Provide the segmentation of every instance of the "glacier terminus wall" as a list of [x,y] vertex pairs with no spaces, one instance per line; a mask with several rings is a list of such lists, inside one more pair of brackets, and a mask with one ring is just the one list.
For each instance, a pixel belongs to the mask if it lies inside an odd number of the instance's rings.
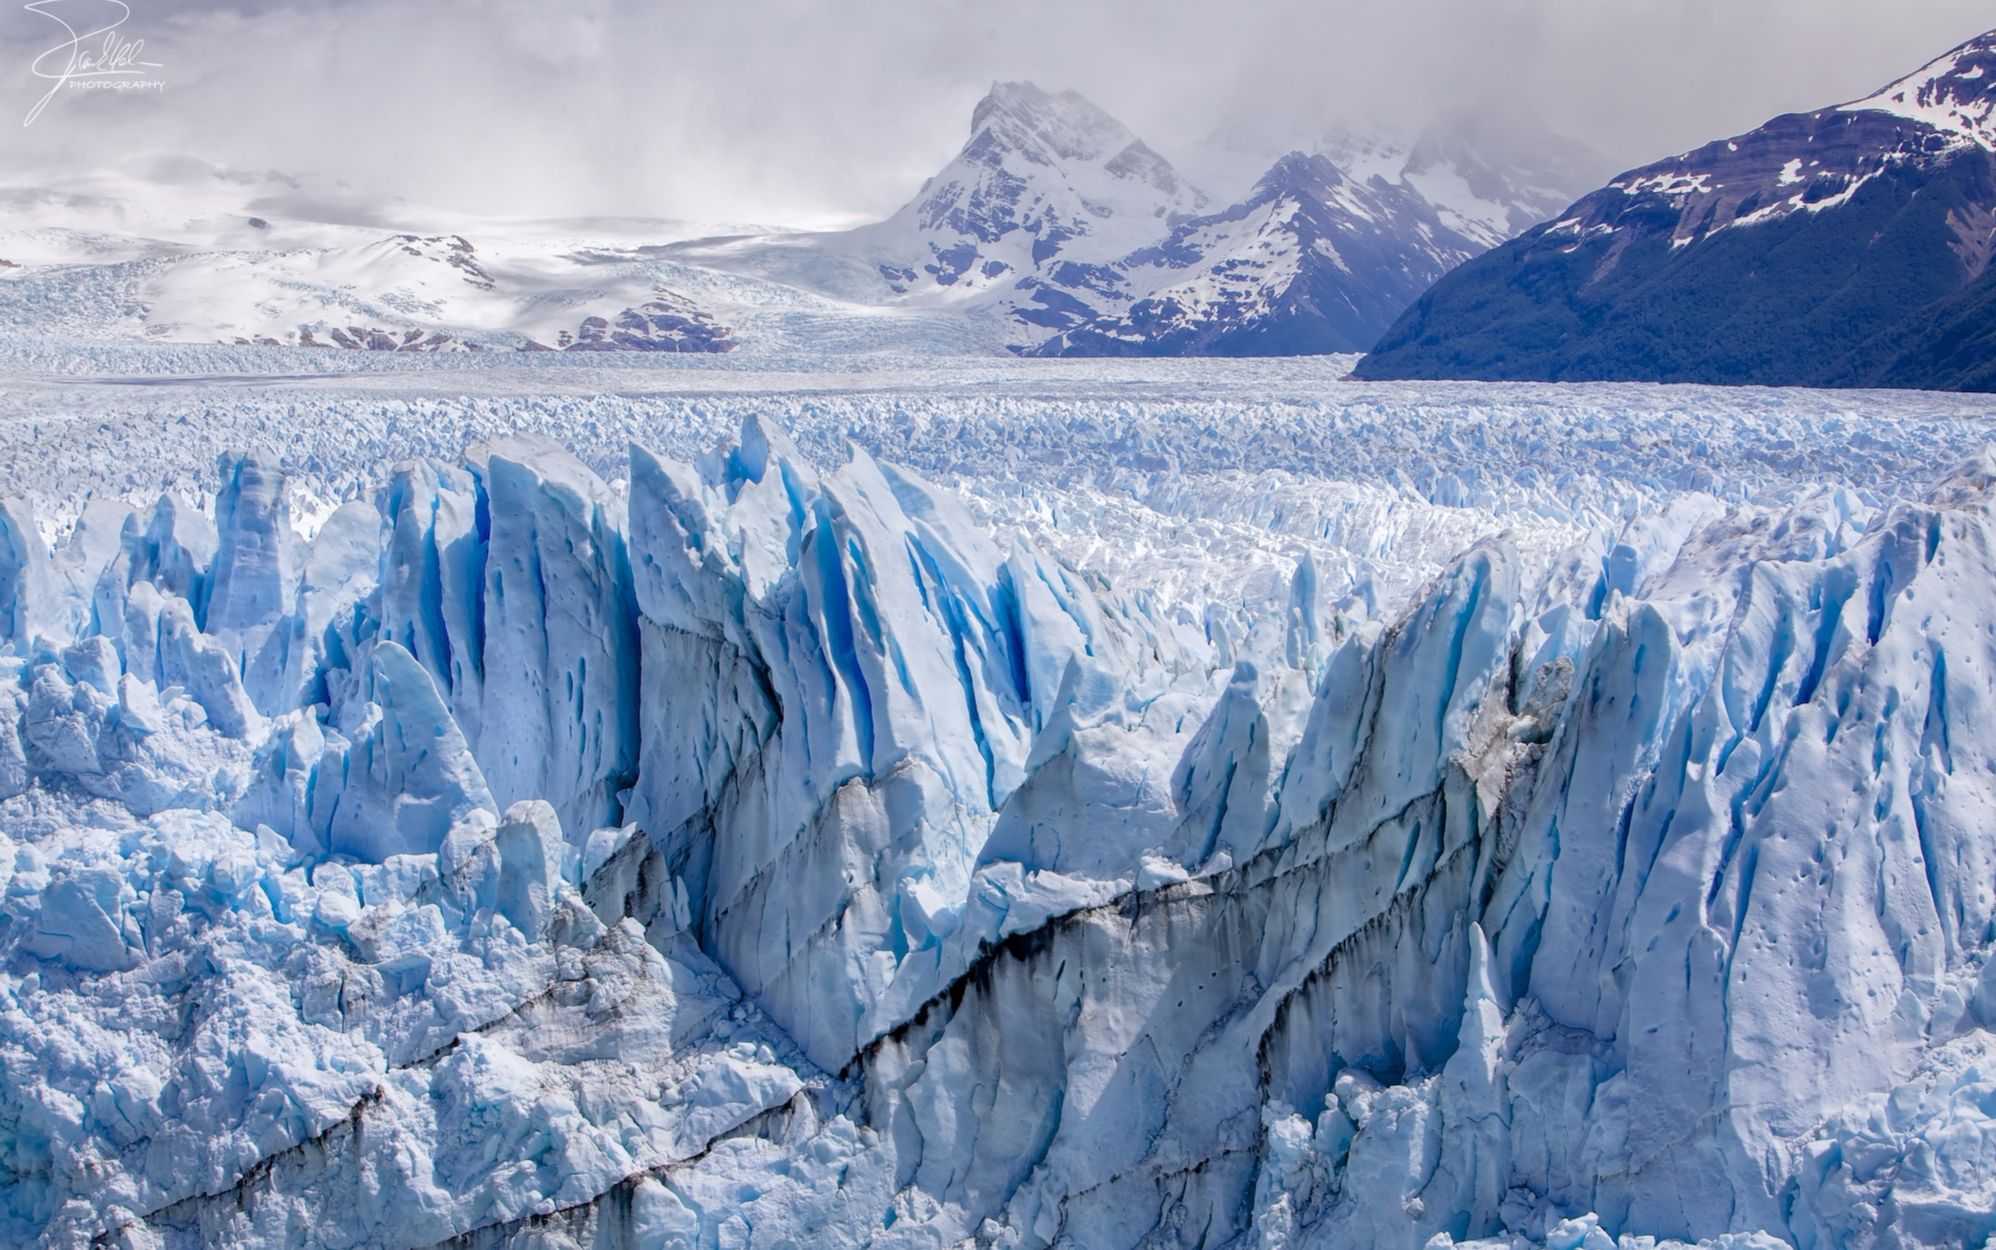
[[610,472],[526,435],[394,466],[364,494],[311,512],[280,457],[225,456],[213,501],[93,502],[54,540],[25,501],[0,506],[0,1243],[70,1247],[1179,1247],[1724,1246],[1742,1250],[1983,1250],[1996,1220],[1996,460],[1987,452],[1903,499],[1826,488],[1750,503],[1699,496],[1555,544],[1487,534],[1384,602],[1329,595],[1312,560],[1254,621],[1126,584],[1007,526],[881,448],[826,462],[756,417],[708,453],[684,459],[636,447]]

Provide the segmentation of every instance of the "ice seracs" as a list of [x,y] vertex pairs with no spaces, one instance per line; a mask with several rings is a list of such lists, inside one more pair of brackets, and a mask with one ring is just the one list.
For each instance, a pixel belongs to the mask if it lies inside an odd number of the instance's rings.
[[[875,1019],[884,995],[919,1001],[935,991],[943,942],[957,930],[970,878],[995,816],[1024,778],[1032,737],[1057,713],[1072,670],[1097,674],[1136,640],[1068,573],[1025,548],[1005,557],[970,526],[955,504],[906,472],[880,466],[863,454],[823,477],[804,464],[781,434],[752,419],[738,444],[692,471],[634,452],[631,504],[644,671],[674,675],[646,707],[648,741],[633,813],[686,886],[697,929],[722,963],[759,996],[815,1059],[837,1068],[892,1022]],[[843,885],[816,878],[812,864],[848,863]]]
[[695,461],[634,449],[612,483],[553,445],[513,438],[454,463],[409,462],[305,537],[282,521],[295,485],[273,462],[225,460],[215,542],[182,504],[133,510],[105,542],[106,509],[52,549],[24,507],[9,507],[0,688],[0,1080],[5,1236],[55,1245],[805,1244],[863,1246],[1172,1245],[1635,1245],[1960,1247],[1988,1238],[1990,857],[1980,724],[1996,691],[1989,613],[1996,462],[1982,454],[1928,490],[1862,500],[1841,489],[1735,504],[1685,496],[1541,553],[1509,534],[1478,541],[1382,618],[1331,616],[1315,560],[1298,566],[1268,628],[1244,632],[988,533],[951,493],[865,452],[817,464],[761,417]]

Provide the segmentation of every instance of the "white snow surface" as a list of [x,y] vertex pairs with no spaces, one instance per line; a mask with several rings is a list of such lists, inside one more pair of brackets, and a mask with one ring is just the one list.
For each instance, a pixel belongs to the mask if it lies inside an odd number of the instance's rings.
[[1996,1237],[1996,763],[1988,745],[1996,676],[1996,408],[1968,396],[1607,386],[1372,385],[1339,381],[1350,362],[906,360],[832,372],[808,362],[376,359],[276,350],[112,349],[12,341],[0,433],[0,1242],[52,1246],[1019,1247],[1960,1248]]
[[754,318],[772,303],[806,315],[832,306],[803,294],[656,262],[645,249],[749,227],[637,219],[507,220],[446,212],[308,177],[227,170],[186,157],[137,162],[89,174],[36,175],[12,170],[0,192],[0,328],[29,337],[200,344],[265,342],[333,347],[357,344],[435,350],[558,348],[580,337],[591,316],[611,322],[632,309]]
[[1353,182],[1363,187],[1377,182],[1411,191],[1431,206],[1444,225],[1483,248],[1492,248],[1557,214],[1599,180],[1598,156],[1538,125],[1501,123],[1468,111],[1438,116],[1421,125],[1412,117],[1376,118],[1326,128],[1285,116],[1257,116],[1252,122],[1224,125],[1178,158],[1182,169],[1222,200],[1242,198],[1273,163],[1292,150],[1322,154]]
[[[974,110],[966,145],[889,219],[845,231],[784,231],[750,225],[639,219],[518,220],[443,211],[306,176],[224,169],[185,156],[133,161],[99,172],[7,170],[0,186],[0,337],[152,346],[275,345],[389,353],[555,351],[740,352],[765,368],[787,352],[830,358],[921,353],[944,357],[1029,349],[1085,322],[1116,323],[1147,295],[1165,294],[1196,311],[1220,298],[1240,318],[1280,315],[1299,258],[1267,256],[1284,223],[1233,217],[1122,124],[1076,93],[998,82]],[[1506,137],[1460,122],[1391,144],[1393,168],[1376,181],[1375,158],[1334,137],[1305,143],[1350,157],[1351,182],[1312,207],[1371,241],[1335,259],[1365,322],[1329,342],[1367,344],[1429,275],[1518,233],[1569,203],[1572,154],[1548,136]],[[1256,271],[1210,292],[1214,272],[1242,266]],[[1265,176],[1289,148],[1276,147],[1251,172]],[[1145,258],[1170,243],[1174,262],[1161,270]],[[1194,237],[1178,237],[1178,226],[1207,221]],[[1205,276],[1185,289],[1188,263]]]
[[1842,106],[1843,111],[1878,111],[1915,120],[1958,142],[1996,151],[1996,94],[1984,80],[1989,68],[1996,65],[1996,32],[1956,48],[1870,96]]

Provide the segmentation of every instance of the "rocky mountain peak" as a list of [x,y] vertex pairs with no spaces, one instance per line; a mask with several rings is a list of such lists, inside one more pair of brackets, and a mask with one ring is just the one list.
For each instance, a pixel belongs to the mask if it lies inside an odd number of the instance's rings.
[[1250,200],[1260,202],[1286,194],[1302,194],[1320,198],[1345,180],[1335,163],[1323,155],[1292,151],[1279,158],[1257,183]]
[[1965,139],[1987,149],[1996,150],[1996,30],[1969,41],[1866,98],[1843,106],[1846,112],[1883,112],[1923,122],[1935,129]]
[[1114,156],[1137,141],[1134,135],[1112,116],[1072,89],[1052,94],[1028,81],[995,83],[973,110],[971,146],[984,143],[1038,157],[1072,161],[1099,161]]

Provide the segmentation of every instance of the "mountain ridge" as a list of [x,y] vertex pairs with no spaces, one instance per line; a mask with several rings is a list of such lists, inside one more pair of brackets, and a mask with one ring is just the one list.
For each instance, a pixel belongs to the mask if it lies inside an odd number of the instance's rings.
[[[1022,81],[997,81],[969,111],[969,132],[958,151],[887,219],[844,231],[667,231],[646,239],[646,223],[518,223],[470,218],[281,174],[239,174],[180,157],[66,199],[25,188],[2,192],[21,214],[0,232],[0,322],[98,339],[388,350],[789,350],[804,336],[833,333],[863,349],[1010,351],[1029,355],[1363,352],[1434,279],[1542,211],[1551,163],[1480,154],[1461,125],[1352,155],[1309,172],[1279,152],[1261,161],[1254,187],[1233,203],[1215,202],[1165,155],[1083,94]],[[1278,197],[1267,192],[1268,176],[1287,182]],[[141,214],[118,207],[158,201]]]
[[1989,121],[1996,104],[1996,31],[1960,45],[1868,97],[1811,112],[1784,114],[1755,129],[1622,174],[1560,216],[1443,279],[1400,319],[1356,372],[1366,379],[1456,377],[1495,380],[1612,380],[1954,388],[1987,383],[1986,372],[1920,359],[1914,328],[1980,279],[1996,246],[1996,140]]
[[1249,355],[1322,354],[1366,350],[1381,325],[1444,271],[1481,250],[1476,242],[1451,230],[1419,195],[1380,180],[1356,183],[1322,155],[1293,152],[1279,159],[1245,200],[1221,212],[1183,223],[1161,243],[1134,253],[1120,264],[1133,280],[1150,288],[1124,312],[1064,330],[1029,352],[1034,355]]

